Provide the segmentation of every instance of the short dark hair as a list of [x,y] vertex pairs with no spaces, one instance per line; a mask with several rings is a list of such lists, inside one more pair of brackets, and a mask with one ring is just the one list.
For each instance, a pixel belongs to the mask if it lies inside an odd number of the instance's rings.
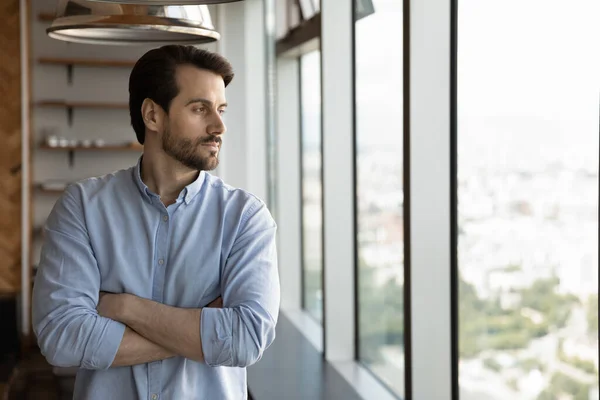
[[176,80],[176,74],[177,66],[186,64],[214,72],[222,77],[226,86],[231,82],[234,76],[232,67],[228,60],[218,54],[191,46],[177,45],[168,45],[148,51],[138,60],[132,70],[129,81],[129,104],[131,123],[140,144],[144,144],[145,138],[145,126],[141,111],[142,104],[147,97],[162,107],[167,114],[172,100],[178,95],[179,91]]

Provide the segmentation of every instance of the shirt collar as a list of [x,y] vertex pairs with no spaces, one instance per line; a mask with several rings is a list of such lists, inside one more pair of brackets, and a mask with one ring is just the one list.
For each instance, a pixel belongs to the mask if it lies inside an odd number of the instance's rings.
[[[179,195],[178,200],[183,199],[187,205],[190,203],[200,191],[206,176],[206,171],[200,171],[200,172],[196,180],[195,180],[184,188]],[[139,158],[134,170],[134,180],[140,192],[145,198],[151,202],[153,198],[158,198],[157,194],[153,193],[141,179],[141,167],[143,155]]]

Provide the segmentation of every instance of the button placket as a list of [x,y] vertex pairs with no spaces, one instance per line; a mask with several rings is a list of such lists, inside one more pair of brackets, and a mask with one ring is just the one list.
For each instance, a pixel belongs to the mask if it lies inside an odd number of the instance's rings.
[[[152,299],[157,302],[162,303],[163,299],[166,260],[168,259],[169,225],[170,216],[161,203],[161,212],[158,218],[158,230],[156,238],[156,244],[154,256],[155,267],[152,291]],[[148,393],[149,395],[148,400],[159,400],[162,387],[161,378],[161,360],[150,364],[148,370],[148,380],[149,388]]]

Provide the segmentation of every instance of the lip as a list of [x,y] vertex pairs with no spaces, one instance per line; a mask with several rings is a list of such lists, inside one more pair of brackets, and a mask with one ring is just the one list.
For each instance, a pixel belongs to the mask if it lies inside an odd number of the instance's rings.
[[209,143],[202,144],[202,146],[204,146],[209,147],[215,150],[217,150],[219,149],[219,145],[217,143],[213,142]]

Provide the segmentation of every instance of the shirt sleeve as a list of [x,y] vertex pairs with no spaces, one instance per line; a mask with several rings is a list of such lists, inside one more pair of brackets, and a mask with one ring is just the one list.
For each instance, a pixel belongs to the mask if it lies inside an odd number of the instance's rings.
[[275,328],[279,312],[280,298],[280,287],[277,267],[276,238],[276,225],[264,203],[259,202],[247,211],[240,225],[239,231],[222,273],[221,290],[224,308],[202,308],[200,332],[205,362],[210,366],[247,367],[260,360],[264,351],[268,348],[275,338]]
[[47,220],[45,228],[45,239],[34,285],[32,302],[33,326],[41,351],[51,365],[65,367],[75,366],[87,369],[106,369],[111,366],[120,345],[125,329],[124,324],[99,316],[96,309],[98,303],[100,287],[100,273],[90,243],[81,204],[75,186],[70,186],[55,205]]

